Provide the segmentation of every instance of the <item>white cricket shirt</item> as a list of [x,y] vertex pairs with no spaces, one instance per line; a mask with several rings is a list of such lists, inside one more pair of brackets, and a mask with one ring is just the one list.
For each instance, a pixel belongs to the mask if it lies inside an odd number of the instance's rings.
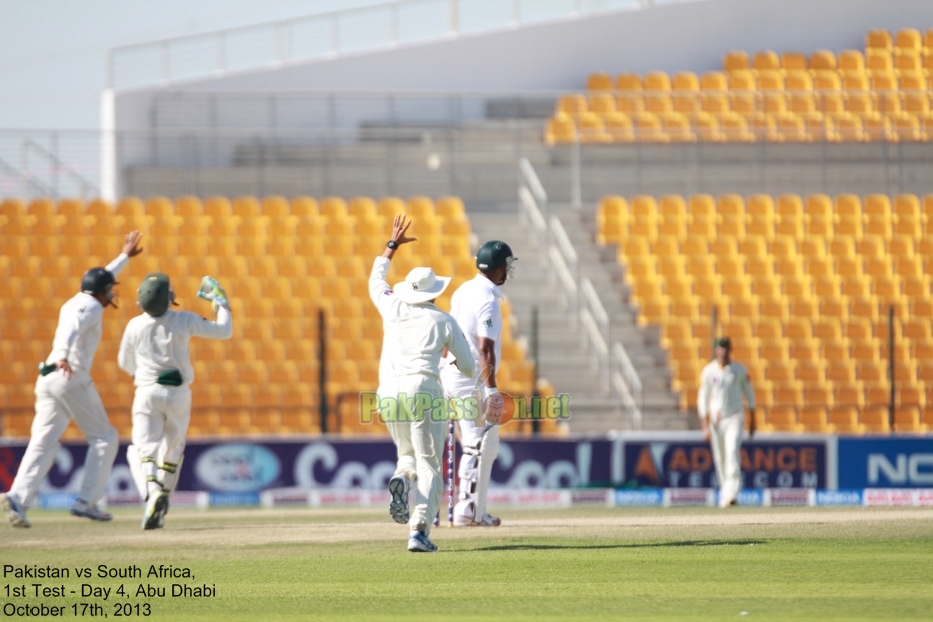
[[[80,292],[63,304],[60,310],[58,325],[54,336],[52,350],[44,363],[52,364],[66,358],[75,375],[89,375],[102,335],[102,318],[105,309],[97,299],[91,295]],[[128,263],[129,257],[122,253],[105,267],[116,277]]]
[[396,393],[396,380],[405,376],[422,375],[431,376],[439,380],[439,363],[445,346],[457,360],[461,371],[468,376],[473,376],[474,366],[469,344],[454,319],[432,303],[408,304],[398,298],[387,283],[386,278],[390,265],[390,259],[383,257],[376,257],[369,282],[370,297],[383,319],[384,337],[379,369],[380,395],[390,395]]
[[232,316],[225,307],[219,307],[216,323],[189,311],[175,311],[170,308],[162,316],[154,317],[144,313],[130,320],[125,330],[118,356],[118,365],[125,371],[134,377],[134,384],[138,387],[155,385],[159,374],[174,369],[181,371],[184,386],[190,385],[194,379],[194,371],[190,361],[189,344],[191,337],[203,337],[220,340],[229,339],[232,335]]
[[503,322],[500,301],[503,296],[497,285],[480,272],[472,279],[462,284],[453,294],[451,302],[451,314],[457,322],[467,339],[476,368],[471,382],[456,374],[445,365],[442,369],[442,379],[448,390],[458,393],[462,390],[473,390],[478,376],[482,373],[480,365],[479,338],[487,338],[495,341],[495,367],[497,372],[501,362],[502,334]]
[[742,398],[744,394],[750,409],[755,409],[755,395],[748,374],[747,368],[743,364],[733,361],[722,369],[714,359],[704,367],[702,371],[698,396],[698,413],[701,418],[706,418],[709,414],[714,416],[714,422],[723,418],[744,413]]

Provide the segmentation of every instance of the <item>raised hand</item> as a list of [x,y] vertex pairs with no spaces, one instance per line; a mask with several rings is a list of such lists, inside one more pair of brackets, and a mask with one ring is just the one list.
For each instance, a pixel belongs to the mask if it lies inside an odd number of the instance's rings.
[[405,244],[417,240],[417,238],[406,236],[408,230],[411,225],[412,221],[403,215],[398,215],[394,218],[393,225],[392,240],[394,241],[399,245]]
[[142,235],[138,230],[134,230],[125,236],[124,244],[121,252],[129,257],[134,257],[143,251],[143,248],[139,246],[142,236]]

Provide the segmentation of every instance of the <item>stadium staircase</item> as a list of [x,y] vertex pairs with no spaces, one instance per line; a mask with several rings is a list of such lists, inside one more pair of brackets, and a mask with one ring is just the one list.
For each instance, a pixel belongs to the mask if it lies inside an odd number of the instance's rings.
[[[619,399],[615,391],[603,392],[578,330],[571,329],[571,317],[560,301],[563,291],[548,282],[547,268],[538,261],[539,249],[530,230],[523,226],[515,213],[470,210],[469,217],[479,243],[488,239],[503,239],[509,243],[518,260],[515,280],[502,287],[509,300],[515,317],[514,332],[520,338],[530,341],[532,306],[538,307],[539,375],[553,384],[556,392],[570,394],[572,417],[567,426],[571,433],[602,433],[629,428],[631,424],[622,417]],[[621,341],[633,363],[640,373],[644,388],[644,429],[687,429],[691,420],[678,410],[677,396],[670,390],[671,380],[664,353],[659,344],[659,332],[654,329],[642,330],[635,322],[635,310],[626,303],[621,286],[621,270],[614,257],[594,244],[595,223],[590,210],[576,211],[568,204],[551,204],[549,214],[558,217],[564,226],[579,257],[580,277],[588,277],[602,297],[602,301],[610,318],[612,339]]]

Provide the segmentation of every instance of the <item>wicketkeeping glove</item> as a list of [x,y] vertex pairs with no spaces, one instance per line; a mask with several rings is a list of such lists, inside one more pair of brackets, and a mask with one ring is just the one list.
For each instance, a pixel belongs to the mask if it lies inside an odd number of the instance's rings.
[[215,279],[209,276],[205,276],[202,280],[200,288],[197,294],[199,297],[212,302],[212,310],[216,313],[221,306],[229,310],[229,304],[226,292],[224,290]]

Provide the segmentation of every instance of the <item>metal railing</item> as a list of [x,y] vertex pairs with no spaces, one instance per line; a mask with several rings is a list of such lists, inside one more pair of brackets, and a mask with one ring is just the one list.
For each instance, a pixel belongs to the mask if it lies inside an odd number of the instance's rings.
[[603,13],[610,11],[648,8],[654,4],[652,0],[489,0],[402,0],[356,8],[113,48],[107,56],[107,86],[116,90],[167,85],[184,81],[221,77],[239,72],[285,66],[292,63],[331,59],[362,52],[391,49],[410,44],[455,38],[466,34],[507,29],[526,25]]
[[571,328],[580,329],[584,349],[590,357],[593,368],[599,375],[599,383],[603,391],[608,393],[614,388],[619,397],[621,410],[628,414],[633,429],[642,429],[644,396],[643,384],[622,343],[611,339],[611,322],[598,293],[589,278],[580,278],[579,257],[562,224],[555,215],[546,220],[540,207],[547,199],[534,168],[526,158],[519,159],[519,214],[523,223],[529,226],[540,250],[539,261],[548,273],[548,284],[560,286],[563,294],[560,304],[566,309]]

